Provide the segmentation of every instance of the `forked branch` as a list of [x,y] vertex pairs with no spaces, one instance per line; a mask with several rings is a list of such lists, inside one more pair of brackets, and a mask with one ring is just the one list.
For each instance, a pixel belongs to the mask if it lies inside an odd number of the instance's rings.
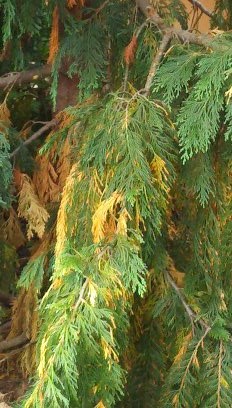
[[195,7],[196,7],[203,13],[209,17],[213,17],[214,14],[213,11],[210,10],[205,7],[200,1],[196,0],[187,0]]
[[180,29],[173,26],[168,26],[162,18],[158,14],[152,6],[150,5],[149,0],[136,0],[137,5],[146,17],[155,25],[156,25],[163,34],[163,35],[168,34],[173,38],[177,38],[180,42],[185,43],[190,43],[204,46],[205,47],[209,47],[212,41],[212,36],[205,34],[196,34],[187,30]]

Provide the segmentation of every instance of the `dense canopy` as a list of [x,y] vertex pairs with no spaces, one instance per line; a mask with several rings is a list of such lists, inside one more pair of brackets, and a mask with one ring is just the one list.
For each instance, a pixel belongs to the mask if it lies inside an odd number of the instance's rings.
[[[141,408],[227,408],[232,406],[232,243],[232,32],[232,3],[228,0],[217,0],[210,10],[204,1],[158,0],[0,0],[0,178],[0,305],[0,347],[1,359],[0,397],[11,405],[26,408]],[[208,33],[201,33],[199,24],[204,15],[210,27]]]

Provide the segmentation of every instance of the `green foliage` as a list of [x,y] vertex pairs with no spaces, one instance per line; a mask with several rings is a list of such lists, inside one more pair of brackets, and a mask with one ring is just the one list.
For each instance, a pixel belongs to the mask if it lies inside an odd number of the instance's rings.
[[45,255],[41,255],[34,259],[35,260],[30,260],[24,268],[18,281],[18,285],[19,287],[23,287],[27,289],[29,288],[32,283],[38,291],[41,289],[43,281],[44,273],[44,267]]
[[[56,5],[59,16],[59,34],[58,49],[53,62],[50,94],[54,107],[60,94],[56,92],[62,75],[77,82],[77,104],[66,108],[59,117],[60,121],[48,138],[36,142],[33,148],[22,147],[13,164],[34,180],[34,169],[42,172],[41,188],[57,189],[59,198],[41,203],[53,216],[45,231],[51,235],[42,238],[38,253],[33,250],[35,242],[31,240],[27,244],[34,254],[24,267],[18,281],[19,290],[35,289],[39,298],[39,329],[36,347],[37,365],[29,392],[19,403],[22,408],[61,407],[108,408],[113,407],[202,408],[231,406],[231,329],[232,295],[231,283],[232,253],[231,162],[232,116],[231,89],[232,57],[231,34],[214,32],[206,47],[198,44],[180,44],[178,38],[173,38],[154,75],[150,92],[143,91],[150,67],[160,45],[162,33],[154,24],[144,19],[132,0],[98,1],[91,7],[82,7],[82,19],[64,0],[26,2],[0,1],[2,32],[1,45],[4,52],[11,46],[10,60],[4,59],[4,72],[45,62],[52,44],[52,15]],[[37,115],[48,120],[47,103],[48,85],[39,80],[35,89],[33,83],[10,92],[9,97],[15,129],[21,129],[27,120],[37,120]],[[3,208],[0,218],[3,229],[11,199],[12,166],[10,154],[22,141],[22,134],[5,124],[0,137],[0,204]],[[156,4],[157,10],[168,25],[176,19],[186,28],[186,10],[179,0]],[[212,24],[220,29],[231,28],[231,6],[227,0],[216,3],[217,16],[213,17]],[[16,261],[16,253],[4,242],[0,253],[10,277]],[[126,46],[134,55],[134,62],[126,67],[123,58]],[[39,169],[33,160],[39,145],[41,158]],[[15,199],[12,206],[17,207],[17,193],[12,189]],[[40,196],[40,184],[36,184],[37,191]],[[134,35],[138,35],[136,45]]]

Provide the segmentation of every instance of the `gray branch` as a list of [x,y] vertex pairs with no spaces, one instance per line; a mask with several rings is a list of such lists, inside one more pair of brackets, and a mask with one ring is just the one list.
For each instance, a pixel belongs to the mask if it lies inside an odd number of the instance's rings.
[[196,0],[188,0],[193,6],[198,8],[198,9],[202,11],[202,13],[203,13],[209,17],[213,17],[214,14],[213,11],[210,10],[205,7],[200,1]]
[[9,87],[13,85],[20,85],[25,83],[32,82],[36,81],[50,75],[51,73],[51,66],[49,65],[43,65],[43,66],[26,71],[18,72],[14,72],[6,74],[0,77],[0,89],[4,89]]

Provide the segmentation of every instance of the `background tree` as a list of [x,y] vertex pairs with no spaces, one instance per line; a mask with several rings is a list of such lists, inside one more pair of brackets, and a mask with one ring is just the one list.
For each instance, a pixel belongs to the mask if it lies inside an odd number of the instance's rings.
[[[190,18],[183,3],[178,0],[149,1],[143,0],[86,1],[82,0],[34,1],[0,0],[1,37],[0,174],[0,206],[1,310],[0,343],[2,379],[0,383],[2,392],[9,391],[6,383],[16,376],[18,394],[24,394],[17,405],[25,408],[62,407],[166,407],[190,408],[227,407],[232,406],[231,315],[232,308],[231,279],[232,254],[231,237],[232,230],[231,211],[232,105],[231,101],[232,49],[231,45],[232,7],[227,0],[216,1],[215,9],[209,10],[202,2],[190,0],[193,8]],[[197,28],[202,13],[210,19],[212,30],[202,35]]]

